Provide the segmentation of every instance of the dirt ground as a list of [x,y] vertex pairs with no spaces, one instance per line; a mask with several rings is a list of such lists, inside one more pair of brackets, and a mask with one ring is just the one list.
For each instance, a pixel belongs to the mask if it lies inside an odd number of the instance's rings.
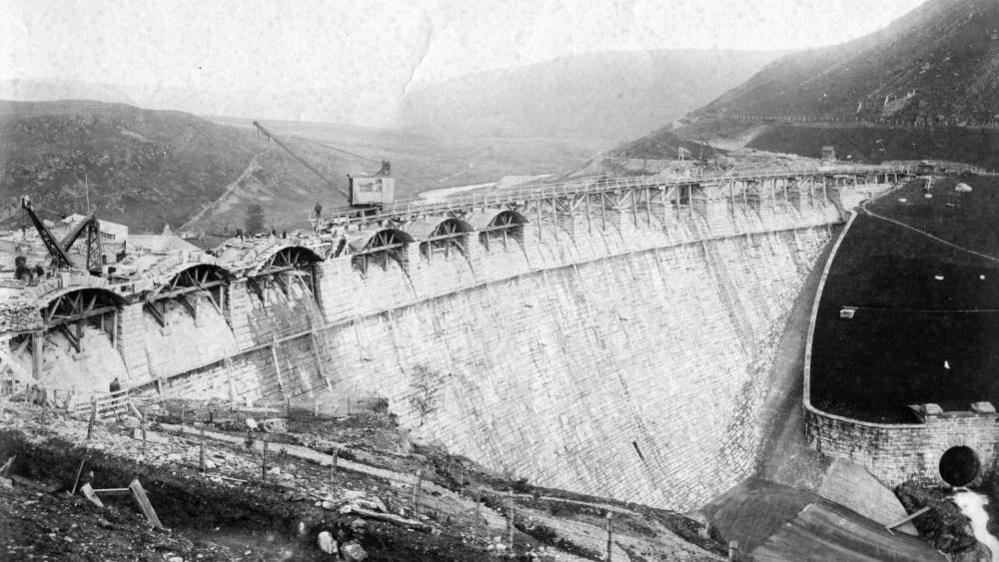
[[[194,404],[184,410],[185,423],[178,425],[174,407],[149,410],[145,445],[136,418],[124,417],[95,427],[88,443],[86,422],[47,412],[33,405],[10,403],[0,423],[0,465],[13,458],[7,471],[0,470],[0,525],[7,559],[94,560],[337,560],[317,547],[317,537],[323,530],[357,544],[374,560],[603,560],[607,551],[606,513],[614,512],[613,556],[621,560],[720,560],[726,549],[700,523],[676,513],[539,487],[492,472],[463,458],[410,442],[388,414],[366,414],[331,420],[282,420],[269,432],[249,431],[243,413],[208,415]],[[107,507],[98,507],[71,493],[78,469],[81,481],[96,489],[119,488],[138,478],[167,531],[152,529],[129,496],[101,496]],[[14,488],[2,486],[13,476]]]

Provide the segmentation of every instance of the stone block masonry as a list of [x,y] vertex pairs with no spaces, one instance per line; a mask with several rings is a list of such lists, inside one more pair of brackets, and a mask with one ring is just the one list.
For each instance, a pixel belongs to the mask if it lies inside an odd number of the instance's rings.
[[[321,334],[320,346],[335,388],[385,396],[392,411],[421,438],[536,483],[678,509],[693,508],[752,473],[762,439],[764,386],[776,342],[799,287],[833,232],[827,226],[840,216],[832,205],[800,210],[784,204],[766,213],[738,211],[719,238],[695,212],[674,224],[623,222],[606,230],[539,237],[528,228],[522,242],[473,254],[411,265],[410,270],[374,268],[324,286],[325,311],[337,311]],[[324,266],[330,274],[338,265],[335,259]]]
[[[512,223],[516,229],[471,231],[460,246],[440,253],[415,241],[369,261],[365,255],[314,257],[307,267],[281,262],[265,273],[246,259],[216,301],[183,306],[163,305],[166,327],[138,302],[120,308],[117,347],[130,385],[149,395],[268,402],[380,397],[416,437],[533,483],[681,510],[695,508],[754,472],[766,429],[775,423],[764,406],[777,340],[805,277],[841,222],[840,204],[823,199],[779,198],[776,187],[763,204],[709,196],[695,206],[644,187],[628,200],[611,193],[589,198],[570,211],[553,203],[511,218],[540,222]],[[488,226],[501,210],[485,207],[467,222]],[[187,347],[174,338],[182,332],[200,340]],[[278,277],[285,266],[295,269],[289,277]]]

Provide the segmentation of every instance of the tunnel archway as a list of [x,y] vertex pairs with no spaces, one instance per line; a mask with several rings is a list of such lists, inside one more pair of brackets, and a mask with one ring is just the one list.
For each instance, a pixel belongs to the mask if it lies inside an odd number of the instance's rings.
[[939,471],[943,480],[951,486],[958,487],[967,485],[973,481],[980,471],[981,464],[977,454],[970,448],[966,446],[955,446],[944,452],[939,462]]

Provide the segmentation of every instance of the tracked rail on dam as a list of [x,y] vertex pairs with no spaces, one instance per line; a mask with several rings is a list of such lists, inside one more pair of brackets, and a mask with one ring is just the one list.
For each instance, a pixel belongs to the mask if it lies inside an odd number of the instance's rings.
[[851,208],[870,194],[886,190],[909,175],[906,170],[883,167],[840,167],[673,178],[596,179],[422,204],[400,204],[370,216],[329,216],[332,232],[284,239],[231,240],[213,256],[182,251],[148,255],[133,275],[106,279],[65,273],[29,288],[6,282],[3,312],[7,357],[35,385],[65,400],[86,400],[116,376],[137,396],[212,399],[233,403],[387,400],[389,409],[422,440],[443,443],[451,451],[537,483],[673,508],[692,508],[753,472],[772,413],[765,406],[775,345],[801,284]]

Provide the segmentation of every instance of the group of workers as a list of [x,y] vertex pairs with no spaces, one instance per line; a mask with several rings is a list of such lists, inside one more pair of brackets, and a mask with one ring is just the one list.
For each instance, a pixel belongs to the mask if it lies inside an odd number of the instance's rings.
[[33,284],[47,275],[41,264],[36,264],[33,269],[27,265],[27,257],[20,255],[15,257],[15,279],[22,281],[29,285]]

